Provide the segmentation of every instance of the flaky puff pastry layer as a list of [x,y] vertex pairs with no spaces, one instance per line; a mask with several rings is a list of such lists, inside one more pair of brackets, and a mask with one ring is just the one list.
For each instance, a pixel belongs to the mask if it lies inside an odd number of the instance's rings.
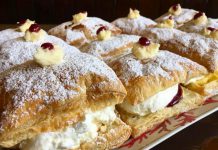
[[97,39],[97,33],[96,33],[99,28],[103,26],[112,32],[112,35],[116,35],[121,33],[121,31],[119,28],[112,24],[106,21],[96,17],[88,17],[78,23],[73,23],[69,21],[67,22],[65,22],[49,30],[48,33],[50,34],[61,38],[71,45],[79,47],[83,45],[84,44]]
[[106,129],[100,130],[98,134],[99,134],[97,138],[94,140],[93,141],[81,144],[80,149],[83,150],[88,150],[86,149],[93,150],[102,150],[118,148],[120,146],[130,137],[131,133],[131,127],[127,125],[122,121],[118,118],[116,120],[109,125],[106,126]]
[[209,73],[208,75],[201,77],[197,80],[193,82],[191,82],[184,86],[191,90],[196,92],[206,97],[211,97],[217,94],[218,92],[218,72],[213,72],[215,73]]
[[110,65],[113,68],[117,75],[124,85],[127,91],[127,95],[125,99],[131,104],[134,105],[144,101],[148,98],[154,95],[159,92],[164,90],[176,84],[181,83],[185,83],[191,79],[202,75],[207,74],[207,70],[202,66],[190,60],[170,52],[161,50],[154,58],[149,59],[139,60],[131,54],[122,57],[112,62]]
[[149,130],[156,125],[160,123],[166,119],[177,115],[184,112],[194,109],[198,107],[203,104],[205,98],[196,93],[183,88],[183,97],[178,104],[177,104],[172,107],[167,107],[154,113],[148,114],[150,115],[142,116],[134,115],[126,112],[120,108],[118,108],[118,110],[121,116],[122,120],[126,123],[131,126],[132,130],[132,136],[134,137],[138,136],[143,133]]
[[114,105],[122,102],[126,94],[125,88],[116,76],[116,74],[103,62],[92,56],[78,52],[67,55],[64,56],[64,62],[60,65],[43,68],[32,62],[18,66],[20,67],[12,69],[5,74],[0,81],[1,82],[0,105],[0,145],[4,147],[12,147],[21,141],[35,136],[43,132],[54,131],[62,129],[83,119],[85,110],[90,108],[94,111],[104,108],[107,106]]
[[86,44],[81,47],[81,51],[87,53],[91,54],[98,57],[99,58],[104,60],[105,61],[109,62],[112,60],[116,59],[116,58],[126,54],[130,53],[133,46],[139,39],[141,37],[134,35],[121,34],[119,35],[113,36],[108,39],[104,41],[94,41]]
[[176,29],[155,28],[154,28],[144,29],[143,35],[151,39],[156,42],[160,43],[161,45],[161,49],[166,49],[172,52],[188,58],[204,66],[211,72],[218,70],[218,41],[208,38],[205,37],[201,35],[193,33],[187,33],[180,31]]
[[182,10],[181,14],[177,15],[178,16],[174,15],[173,15],[168,12],[159,17],[160,18],[155,19],[156,22],[161,22],[167,19],[171,16],[172,16],[172,17],[175,22],[175,26],[176,28],[181,26],[185,23],[193,19],[194,15],[198,12],[196,10],[190,9],[182,8]]

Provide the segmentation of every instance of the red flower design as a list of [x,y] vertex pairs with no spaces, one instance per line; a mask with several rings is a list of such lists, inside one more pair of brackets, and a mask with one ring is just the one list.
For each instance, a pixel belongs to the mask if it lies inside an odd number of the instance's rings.
[[204,103],[203,105],[205,105],[213,103],[217,103],[218,101],[218,100],[212,99],[213,98],[208,98]]
[[167,124],[169,124],[170,126],[171,122],[167,119],[166,120],[159,124],[154,128],[151,130],[150,131],[149,135],[150,135],[156,132],[157,130],[159,134],[160,133],[164,131],[171,131],[167,128]]
[[156,126],[152,129],[148,131],[145,132],[139,136],[135,138],[131,139],[126,143],[119,148],[121,148],[128,147],[126,148],[131,148],[136,142],[140,143],[144,140],[142,139],[147,139],[149,135],[151,135],[156,132],[160,133],[164,131],[170,131],[167,127],[168,123],[170,125],[171,123],[168,119],[164,121]]
[[194,116],[193,112],[185,112],[183,113],[182,113],[175,117],[176,121],[177,119],[179,123],[176,125],[174,126],[176,127],[180,126],[184,126],[186,124],[191,122],[195,120],[195,116]]
[[120,148],[125,148],[123,147],[131,148],[136,142],[141,143],[143,139],[147,139],[148,137],[148,135],[150,131],[146,131],[148,132],[145,132],[139,136],[135,138],[130,139],[127,143],[123,144]]

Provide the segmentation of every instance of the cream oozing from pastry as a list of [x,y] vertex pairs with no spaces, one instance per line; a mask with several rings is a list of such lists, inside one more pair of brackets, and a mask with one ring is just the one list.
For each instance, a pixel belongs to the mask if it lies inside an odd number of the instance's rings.
[[98,40],[105,41],[103,40],[108,40],[111,36],[111,31],[109,30],[103,30],[98,33],[100,34],[97,34],[97,36]]
[[130,8],[129,13],[127,17],[130,19],[135,19],[139,17],[140,17],[140,12],[137,10],[136,9],[134,10]]
[[51,48],[51,50],[47,48],[45,49],[41,47],[37,49],[37,51],[35,55],[34,56],[34,60],[43,67],[47,66],[60,64],[63,60],[64,56],[64,52],[62,48],[60,46],[56,45],[55,44],[52,50]]
[[174,5],[170,7],[168,12],[173,15],[176,15],[177,16],[181,14],[182,13],[182,9],[180,4],[175,4],[177,5]]
[[43,133],[31,139],[22,142],[19,146],[21,150],[62,150],[79,148],[80,144],[94,140],[98,135],[99,126],[98,123],[108,124],[112,121],[114,121],[117,117],[114,111],[115,107],[114,106],[110,106],[110,107],[105,108],[96,112],[87,112],[86,116],[84,121],[80,122],[73,126],[69,127],[68,127],[62,131],[52,132]]
[[29,42],[33,42],[43,39],[47,33],[43,30],[41,29],[37,32],[29,32],[31,31],[27,30],[24,36],[25,40]]
[[79,23],[86,18],[87,18],[87,12],[83,12],[73,15],[73,21],[71,22],[75,23]]
[[159,28],[174,28],[175,22],[173,19],[169,19],[169,18],[165,20],[163,20],[160,24],[159,22],[156,26]]
[[25,21],[26,22],[22,24],[18,27],[21,32],[26,32],[26,30],[28,30],[31,25],[35,23],[35,21],[32,21],[28,19]]
[[148,114],[156,112],[166,107],[171,101],[177,93],[178,91],[178,84],[175,85],[171,87],[166,89],[166,90],[159,92],[153,96],[147,99],[143,102],[136,105],[133,105],[131,104],[127,101],[125,101],[121,104],[119,106],[126,111],[130,113],[135,114],[142,116],[148,115]]

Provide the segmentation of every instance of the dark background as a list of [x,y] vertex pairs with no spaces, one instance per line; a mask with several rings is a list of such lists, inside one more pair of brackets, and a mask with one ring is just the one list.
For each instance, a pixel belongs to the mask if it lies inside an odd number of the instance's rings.
[[142,15],[154,19],[166,12],[171,5],[176,3],[180,3],[183,7],[190,8],[206,12],[206,14],[210,17],[218,18],[218,13],[216,13],[218,8],[218,0],[0,0],[0,24],[13,24],[22,19],[29,18],[35,20],[39,23],[48,24],[55,24],[63,22],[71,19],[72,14],[82,11],[88,11],[89,16],[96,16],[106,20],[111,21],[117,18],[122,16],[126,16],[128,12],[130,7],[139,9]]

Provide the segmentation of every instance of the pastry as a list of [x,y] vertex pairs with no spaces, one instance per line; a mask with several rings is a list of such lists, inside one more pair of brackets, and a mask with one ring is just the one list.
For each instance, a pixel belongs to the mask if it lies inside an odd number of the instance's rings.
[[104,26],[109,30],[111,31],[113,35],[120,34],[121,32],[121,30],[110,23],[99,18],[95,17],[87,17],[87,12],[82,12],[84,13],[79,13],[74,15],[72,21],[69,21],[61,24],[49,30],[48,33],[55,36],[62,38],[64,40],[69,44],[79,47],[86,43],[87,43],[90,41],[96,40],[97,38],[96,32],[99,27]]
[[218,42],[215,40],[193,33],[187,33],[180,31],[176,29],[160,28],[154,28],[152,29],[145,29],[144,32],[144,36],[148,36],[152,40],[161,44],[161,49],[166,49],[170,51],[180,55],[184,57],[186,57],[206,67],[210,74],[206,75],[201,78],[193,80],[194,81],[189,83],[192,84],[187,86],[192,90],[199,92],[201,95],[208,96],[212,96],[218,93],[218,88],[216,83],[218,82],[217,74],[218,66]]
[[[139,41],[140,42],[136,44],[140,44],[145,52],[138,48],[139,52],[144,54],[140,57],[134,53],[126,55],[110,63],[110,65],[124,85],[127,91],[127,95],[123,103],[118,105],[118,109],[124,122],[131,126],[133,131],[132,134],[133,137],[137,136],[146,131],[150,129],[155,125],[170,117],[197,107],[203,103],[203,97],[196,93],[190,91],[182,87],[180,83],[185,83],[191,79],[207,74],[207,70],[202,66],[188,59],[175,54],[168,51],[163,50],[157,51],[158,44],[151,42],[148,44],[148,39],[144,37],[143,42]],[[151,52],[148,55],[147,52]],[[149,55],[152,53],[154,55]]]
[[208,18],[207,18],[205,14],[201,12],[198,12],[192,20],[186,23],[178,29],[180,30],[191,33],[197,33],[212,39],[218,40],[218,30],[217,32],[218,26],[218,21],[216,19]]
[[145,29],[143,33],[143,35],[148,37],[154,41],[157,42],[161,43],[161,49],[166,49],[173,52],[188,58],[206,67],[209,71],[213,72],[217,70],[218,68],[218,58],[216,58],[217,54],[218,44],[218,42],[212,39],[206,38],[203,36],[197,34],[191,33],[187,33],[180,31],[176,29],[156,28],[152,28],[154,29]]
[[[105,36],[107,31],[105,30],[102,31],[98,33],[99,37],[99,38],[104,40],[97,40],[89,43],[88,43],[81,47],[81,51],[87,53],[91,54],[98,57],[99,58],[104,60],[105,61],[110,61],[122,55],[126,54],[130,52],[132,47],[134,43],[138,41],[139,37],[139,36],[134,35],[130,35],[122,34],[114,36],[108,37],[107,35],[107,39],[104,39]],[[102,30],[103,29],[101,27],[100,30]]]
[[181,5],[180,4],[176,4],[172,6],[171,6],[168,11],[168,12],[161,16],[154,21],[158,22],[162,22],[162,21],[167,19],[171,16],[173,16],[173,18],[175,22],[175,26],[176,28],[193,19],[193,18],[197,11],[193,10],[194,9],[189,9],[181,8]]
[[6,41],[12,39],[24,36],[25,32],[30,26],[30,25],[34,23],[35,22],[28,19],[24,20],[18,22],[18,27],[13,29],[7,29],[0,31],[0,45]]
[[104,62],[88,54],[73,51],[67,47],[57,43],[44,43],[36,49],[32,60],[11,69],[0,77],[0,135],[0,144],[2,147],[9,148],[16,146],[21,150],[32,149],[30,150],[49,149],[55,150],[62,149],[111,149],[119,146],[128,139],[131,133],[131,128],[119,119],[114,109],[116,105],[122,102],[126,94],[125,89],[113,70],[107,66]]
[[1,73],[11,68],[16,67],[28,61],[33,59],[33,55],[35,52],[37,47],[41,46],[42,43],[49,42],[54,43],[59,45],[65,49],[76,52],[80,51],[78,49],[67,44],[62,40],[56,37],[49,35],[36,24],[32,24],[30,27],[22,37],[20,37],[13,39],[7,41],[2,44],[0,48],[0,73]]
[[127,34],[132,34],[139,35],[140,33],[144,28],[149,27],[155,25],[157,25],[155,24],[157,23],[152,20],[148,18],[141,16],[138,10],[134,10],[130,8],[130,11],[127,17],[119,18],[113,21],[112,24],[113,24],[122,30],[122,33]]

